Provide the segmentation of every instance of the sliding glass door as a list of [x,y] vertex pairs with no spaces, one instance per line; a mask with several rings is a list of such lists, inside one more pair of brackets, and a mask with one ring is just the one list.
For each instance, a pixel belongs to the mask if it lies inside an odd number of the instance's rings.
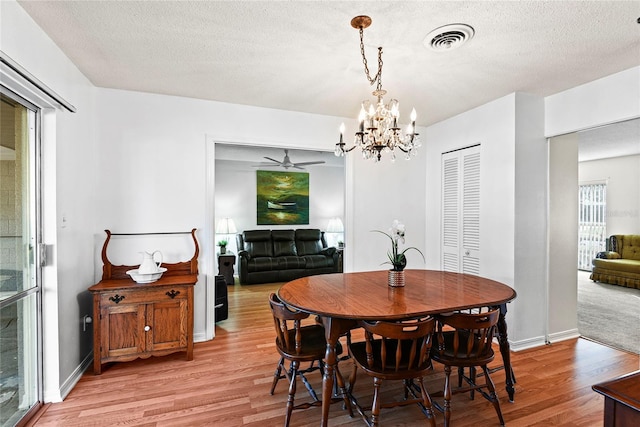
[[40,283],[39,230],[39,166],[37,149],[38,115],[36,107],[0,87],[0,114],[1,118],[0,137],[0,426],[13,426],[41,405],[41,371]]

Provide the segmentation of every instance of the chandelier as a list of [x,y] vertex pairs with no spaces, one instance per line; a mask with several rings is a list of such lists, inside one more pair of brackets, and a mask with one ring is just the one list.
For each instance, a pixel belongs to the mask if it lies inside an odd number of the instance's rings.
[[398,124],[399,118],[399,101],[393,98],[386,105],[382,97],[387,93],[382,87],[382,47],[378,47],[378,72],[371,78],[365,54],[363,38],[364,29],[370,26],[372,21],[369,16],[356,16],[351,21],[351,26],[359,30],[360,38],[360,48],[366,77],[371,85],[377,83],[376,89],[372,93],[377,100],[373,103],[369,100],[363,100],[358,118],[359,126],[354,138],[354,146],[345,149],[344,136],[345,127],[343,122],[340,128],[340,139],[335,148],[335,156],[342,156],[358,147],[362,150],[364,159],[372,159],[376,162],[380,161],[383,151],[389,153],[392,161],[396,159],[396,148],[404,153],[407,160],[413,155],[417,155],[417,148],[421,146],[419,139],[419,134],[415,132],[416,111],[413,109],[410,117],[411,123],[403,134]]

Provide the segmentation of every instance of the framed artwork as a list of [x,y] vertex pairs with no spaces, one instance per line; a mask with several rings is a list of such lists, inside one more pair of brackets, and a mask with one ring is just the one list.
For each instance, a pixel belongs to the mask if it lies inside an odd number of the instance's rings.
[[257,225],[296,225],[309,224],[309,173],[303,172],[282,172],[257,170]]

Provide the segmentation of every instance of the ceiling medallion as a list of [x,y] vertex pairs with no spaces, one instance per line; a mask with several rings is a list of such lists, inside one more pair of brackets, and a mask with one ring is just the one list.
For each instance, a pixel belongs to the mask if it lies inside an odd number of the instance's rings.
[[383,96],[387,93],[382,87],[382,47],[378,47],[378,72],[371,78],[364,49],[363,35],[364,29],[370,26],[372,21],[369,16],[356,16],[351,21],[351,26],[359,30],[360,38],[360,48],[366,77],[371,85],[377,83],[376,89],[372,93],[376,99],[375,104],[368,100],[362,101],[359,117],[359,128],[354,137],[354,146],[345,149],[344,136],[345,127],[343,123],[340,127],[340,139],[335,148],[335,156],[342,156],[358,147],[362,150],[363,159],[372,159],[376,162],[381,160],[382,152],[390,153],[390,157],[393,162],[396,158],[396,148],[404,153],[407,160],[413,155],[417,155],[417,149],[420,145],[418,135],[415,131],[416,112],[413,108],[411,115],[411,123],[403,134],[398,124],[399,118],[399,102],[395,99],[391,99],[388,104],[384,103]]

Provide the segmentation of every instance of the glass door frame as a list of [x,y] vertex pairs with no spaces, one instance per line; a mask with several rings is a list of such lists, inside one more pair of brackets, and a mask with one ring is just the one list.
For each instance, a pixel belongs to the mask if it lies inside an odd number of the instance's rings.
[[34,328],[29,331],[36,334],[35,342],[35,395],[31,407],[22,414],[19,420],[11,420],[19,426],[25,423],[43,406],[44,386],[43,350],[42,273],[42,267],[45,261],[45,247],[42,243],[42,205],[41,156],[41,124],[42,118],[41,109],[3,85],[0,85],[0,92],[26,109],[28,117],[26,122],[28,138],[27,139],[29,159],[23,162],[27,167],[28,187],[27,192],[23,187],[23,195],[28,194],[28,212],[22,212],[22,217],[27,217],[29,222],[28,226],[22,225],[23,231],[26,227],[31,230],[29,238],[29,252],[26,265],[31,268],[29,280],[34,285],[16,291],[16,294],[0,301],[0,307],[4,307],[24,301],[34,295],[35,301]]

